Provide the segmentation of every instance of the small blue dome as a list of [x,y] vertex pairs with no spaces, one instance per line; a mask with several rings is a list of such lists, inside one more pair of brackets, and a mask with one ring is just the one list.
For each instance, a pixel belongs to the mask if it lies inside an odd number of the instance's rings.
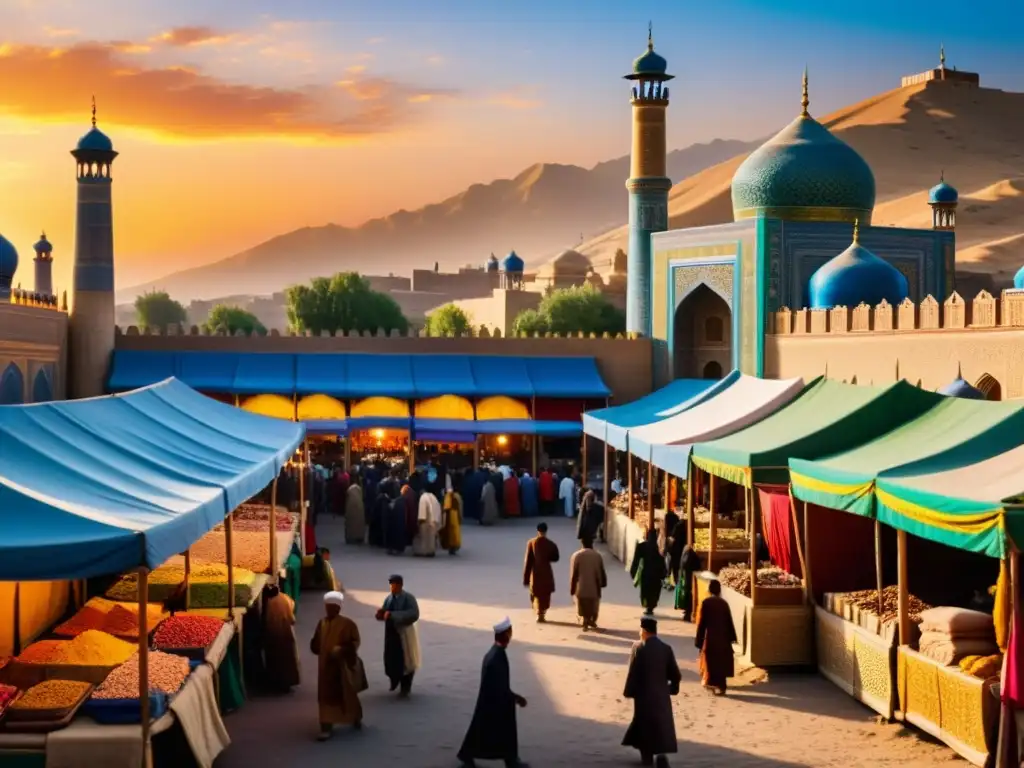
[[647,51],[643,54],[634,60],[632,69],[633,75],[665,75],[667,70],[667,60],[663,57],[654,51],[653,42],[649,39]]
[[939,394],[951,397],[955,397],[974,400],[982,400],[986,399],[984,394],[966,381],[959,375],[955,380],[938,390]]
[[19,259],[17,251],[13,244],[0,234],[0,295],[5,295],[9,294],[12,281],[19,264]]
[[958,200],[958,191],[942,179],[939,183],[930,189],[929,194],[929,204],[955,204]]
[[1024,267],[1017,271],[1014,277],[1013,282],[1014,288],[1020,290],[1024,290]]
[[809,282],[810,305],[812,309],[830,309],[837,306],[844,306],[852,309],[862,303],[874,306],[885,300],[892,306],[896,306],[909,296],[907,278],[890,264],[859,244],[858,229],[855,225],[853,243],[843,252],[826,263],[813,274]]
[[512,250],[501,262],[501,271],[508,273],[520,273],[524,271],[525,265],[524,261]]
[[489,272],[494,271],[498,271],[499,267],[499,263],[497,257],[493,254],[491,254],[490,258],[485,264],[485,270]]
[[33,245],[34,251],[38,254],[51,254],[53,249],[52,245],[48,240],[44,231],[41,235],[40,240]]
[[82,150],[113,152],[113,145],[111,139],[96,127],[94,125],[86,134],[82,136],[77,145],[76,150]]

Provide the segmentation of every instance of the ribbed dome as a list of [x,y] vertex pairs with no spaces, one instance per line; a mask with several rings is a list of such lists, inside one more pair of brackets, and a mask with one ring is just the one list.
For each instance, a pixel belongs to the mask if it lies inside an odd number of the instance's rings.
[[929,204],[955,204],[958,200],[958,191],[953,187],[941,179],[939,183],[930,189],[929,194]]
[[113,152],[113,145],[111,139],[96,127],[94,125],[86,134],[82,136],[77,145],[76,149],[80,150]]
[[38,254],[51,254],[53,249],[52,245],[48,240],[44,231],[41,235],[40,240],[35,243],[33,247],[35,252]]
[[0,294],[9,294],[14,275],[18,267],[19,261],[19,257],[16,249],[12,243],[0,234]]
[[938,390],[939,394],[952,397],[975,400],[982,400],[986,399],[984,393],[967,382],[960,375],[955,380]]
[[811,309],[830,309],[837,306],[853,308],[862,303],[874,306],[885,300],[892,306],[899,305],[909,294],[907,278],[890,264],[859,244],[858,228],[855,224],[853,243],[843,252],[826,263],[815,272],[809,282],[810,305]]
[[501,262],[501,271],[508,273],[520,273],[524,271],[525,265],[524,261],[512,250]]

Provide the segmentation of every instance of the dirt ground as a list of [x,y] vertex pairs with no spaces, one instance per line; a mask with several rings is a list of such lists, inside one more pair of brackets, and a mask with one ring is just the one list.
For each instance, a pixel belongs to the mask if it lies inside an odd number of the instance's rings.
[[[619,746],[631,715],[631,702],[621,697],[630,645],[636,638],[641,608],[624,568],[604,551],[610,582],[601,607],[601,633],[580,632],[567,588],[569,555],[577,548],[571,521],[552,518],[550,536],[562,549],[549,623],[536,625],[521,578],[523,549],[535,526],[529,521],[504,521],[494,528],[466,527],[462,551],[454,557],[442,552],[435,558],[389,557],[375,548],[344,546],[340,522],[322,520],[317,539],[332,550],[332,560],[346,591],[346,612],[360,627],[370,689],[362,697],[366,723],[363,732],[339,731],[329,743],[316,743],[316,661],[307,646],[322,609],[320,593],[303,594],[297,629],[303,664],[304,684],[287,696],[255,699],[226,720],[234,743],[217,762],[218,768],[261,768],[400,765],[404,768],[442,768],[459,765],[455,756],[469,722],[478,691],[480,661],[492,642],[491,626],[508,614],[515,628],[510,653],[513,688],[530,702],[518,715],[521,758],[534,766],[638,766],[638,753]],[[684,677],[680,693],[674,702],[680,753],[672,758],[673,765],[784,768],[789,766],[922,768],[963,762],[948,749],[898,725],[878,724],[873,713],[815,674],[773,674],[765,681],[737,685],[726,698],[711,697],[699,685],[692,626],[679,621],[666,592],[659,616],[661,636],[673,645]],[[387,576],[395,571],[404,575],[406,588],[419,599],[423,663],[408,701],[389,693],[382,662],[383,628],[372,617],[387,592]]]

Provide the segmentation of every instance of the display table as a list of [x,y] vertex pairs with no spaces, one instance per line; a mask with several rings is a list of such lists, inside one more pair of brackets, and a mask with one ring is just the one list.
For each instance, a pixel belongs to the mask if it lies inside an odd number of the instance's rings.
[[897,648],[897,672],[898,708],[895,713],[897,718],[911,724],[945,743],[966,760],[976,766],[984,766],[994,752],[998,734],[999,698],[990,691],[994,681],[977,678],[966,674],[957,667],[944,666],[906,646]]
[[824,677],[851,696],[869,707],[887,719],[893,719],[896,705],[896,648],[892,636],[880,635],[815,605],[815,630],[817,642],[818,669]]
[[610,553],[624,564],[628,571],[636,544],[646,539],[646,530],[626,515],[613,513],[609,516],[605,531],[606,545]]

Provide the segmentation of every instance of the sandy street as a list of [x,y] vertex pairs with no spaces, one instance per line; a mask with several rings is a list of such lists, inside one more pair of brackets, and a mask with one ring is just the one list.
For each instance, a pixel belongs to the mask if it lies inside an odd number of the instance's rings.
[[[619,746],[631,713],[631,703],[621,697],[629,648],[637,634],[640,605],[622,565],[604,553],[610,584],[601,607],[601,633],[580,632],[567,590],[569,556],[576,548],[573,524],[563,519],[549,520],[551,537],[562,549],[549,624],[536,625],[521,580],[523,549],[535,526],[531,521],[506,521],[489,530],[472,523],[465,529],[463,550],[454,558],[443,552],[435,558],[389,557],[375,548],[344,546],[338,521],[322,521],[317,538],[332,550],[332,560],[347,592],[346,613],[358,621],[371,688],[362,696],[366,726],[361,733],[341,731],[328,743],[316,743],[315,659],[307,647],[321,609],[321,594],[304,593],[297,630],[303,663],[304,684],[287,697],[254,699],[226,720],[234,743],[218,762],[218,768],[262,768],[395,765],[404,768],[444,768],[457,765],[456,754],[475,704],[481,659],[491,643],[491,625],[508,614],[516,631],[510,650],[513,687],[530,701],[518,720],[522,759],[536,766],[638,766],[638,753]],[[963,763],[948,749],[898,725],[877,725],[874,714],[814,674],[778,674],[760,684],[735,687],[725,699],[710,696],[699,686],[692,626],[679,621],[667,593],[659,612],[661,635],[673,645],[683,672],[683,688],[674,703],[680,750],[672,765],[782,768],[786,766],[909,768]],[[387,576],[394,571],[404,575],[407,589],[418,598],[423,616],[419,625],[424,661],[408,702],[389,694],[382,662],[383,628],[372,617],[387,591]]]

